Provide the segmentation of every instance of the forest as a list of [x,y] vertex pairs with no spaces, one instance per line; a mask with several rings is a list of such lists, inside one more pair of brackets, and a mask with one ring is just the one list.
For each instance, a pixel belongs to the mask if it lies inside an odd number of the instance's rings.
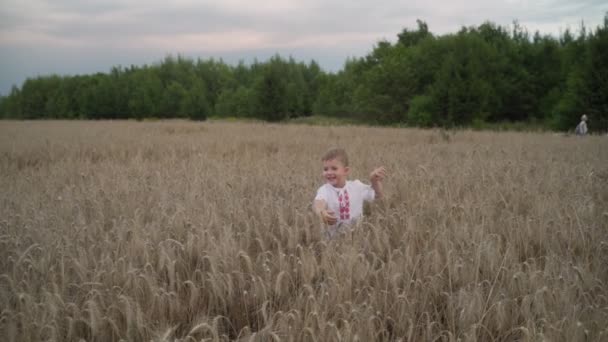
[[314,115],[346,119],[369,124],[429,127],[475,127],[497,123],[522,123],[554,130],[572,130],[582,114],[587,114],[591,132],[608,131],[608,12],[601,26],[589,29],[583,24],[574,32],[568,28],[557,37],[537,32],[531,33],[516,22],[507,27],[488,22],[473,27],[463,27],[456,33],[434,35],[425,21],[418,20],[415,28],[403,28],[395,42],[379,40],[366,56],[348,58],[338,72],[325,72],[316,61],[302,62],[291,56],[276,55],[268,60],[230,65],[219,59],[194,59],[179,55],[169,55],[153,65],[112,66],[109,72],[86,75],[43,75],[26,79],[21,86],[14,85],[10,93],[0,97],[0,119],[108,119],[185,118],[195,120],[211,118],[248,118],[275,122]]

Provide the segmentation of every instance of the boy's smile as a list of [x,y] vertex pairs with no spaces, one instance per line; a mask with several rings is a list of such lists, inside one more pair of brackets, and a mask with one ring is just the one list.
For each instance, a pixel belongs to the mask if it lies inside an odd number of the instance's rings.
[[349,167],[344,166],[342,162],[336,159],[329,160],[323,161],[323,171],[322,175],[325,180],[331,185],[337,188],[341,188],[345,186],[346,180],[349,173]]

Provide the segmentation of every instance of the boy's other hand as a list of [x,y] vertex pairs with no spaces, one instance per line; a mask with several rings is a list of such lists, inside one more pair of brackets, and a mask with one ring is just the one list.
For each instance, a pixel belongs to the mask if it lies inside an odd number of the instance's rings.
[[319,213],[321,214],[321,218],[323,221],[325,223],[329,225],[334,225],[337,221],[337,219],[334,212],[330,210],[323,210]]
[[382,181],[386,176],[386,169],[383,167],[379,167],[375,169],[370,173],[370,180],[372,183],[376,183]]

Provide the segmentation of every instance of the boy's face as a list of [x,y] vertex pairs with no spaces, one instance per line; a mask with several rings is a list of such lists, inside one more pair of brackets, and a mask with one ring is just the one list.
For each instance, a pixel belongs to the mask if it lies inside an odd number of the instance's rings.
[[338,188],[344,187],[349,173],[349,167],[344,166],[342,162],[336,159],[329,160],[323,161],[323,171],[322,175],[325,180],[331,185]]

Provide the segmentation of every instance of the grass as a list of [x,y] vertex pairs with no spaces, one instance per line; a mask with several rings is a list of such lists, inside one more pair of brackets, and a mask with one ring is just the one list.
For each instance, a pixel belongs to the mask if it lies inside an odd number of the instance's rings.
[[304,116],[291,119],[287,121],[290,124],[304,124],[314,126],[338,126],[357,125],[359,126],[366,125],[366,123],[360,120],[351,118],[345,118],[325,116],[315,115],[310,116]]
[[[605,341],[608,336],[608,142],[604,137],[581,138],[541,133],[487,132],[220,122],[49,121],[41,122],[1,122],[0,127],[0,333],[4,341],[119,341],[225,341],[229,340],[280,341]],[[387,199],[369,207],[370,214],[352,234],[330,242],[323,239],[321,226],[309,207],[320,182],[320,155],[331,146],[344,146],[350,154],[353,177],[363,180],[374,165],[385,165],[391,174],[385,184]]]

